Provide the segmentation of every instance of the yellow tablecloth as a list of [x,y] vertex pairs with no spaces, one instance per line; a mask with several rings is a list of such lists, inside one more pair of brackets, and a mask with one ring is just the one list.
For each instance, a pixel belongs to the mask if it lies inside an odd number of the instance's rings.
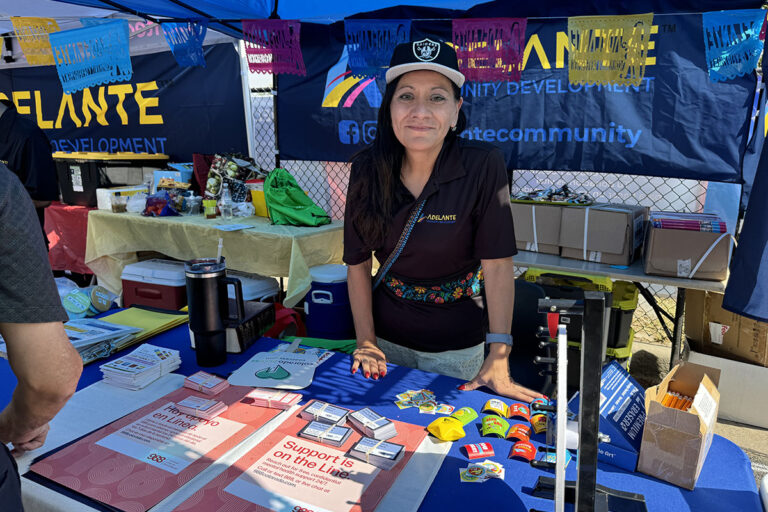
[[[267,218],[258,217],[208,220],[201,216],[164,217],[160,218],[146,217],[133,213],[115,213],[99,210],[89,212],[85,263],[99,279],[99,283],[117,294],[123,289],[120,277],[125,265],[137,261],[136,251],[156,251],[180,260],[216,256],[218,239],[223,238],[223,254],[230,269],[270,276],[288,278],[284,305],[293,307],[309,290],[311,281],[309,267],[329,263],[342,263],[343,225],[341,221],[318,227],[273,226]],[[230,232],[218,230],[216,226],[225,224],[249,224],[252,228]]]

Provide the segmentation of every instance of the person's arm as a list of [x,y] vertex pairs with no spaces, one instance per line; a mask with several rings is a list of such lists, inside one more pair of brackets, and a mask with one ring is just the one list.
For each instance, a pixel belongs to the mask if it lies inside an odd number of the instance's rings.
[[42,447],[48,430],[48,423],[64,405],[75,391],[82,369],[82,360],[68,339],[61,322],[41,323],[0,323],[0,331],[6,343],[9,363],[18,380],[11,402],[0,414],[0,442],[13,444],[15,454]]
[[[509,334],[511,329],[514,301],[515,282],[513,257],[495,259],[482,259],[481,263],[484,276],[485,291],[490,333]],[[503,343],[490,343],[489,352],[477,376],[471,381],[463,385],[460,389],[467,390],[472,390],[482,386],[486,386],[498,394],[527,402],[544,395],[517,384],[509,375],[509,355],[512,347]]]
[[372,259],[370,258],[363,263],[348,266],[348,289],[356,334],[357,348],[354,353],[351,371],[353,374],[360,368],[365,378],[371,376],[375,379],[385,376],[387,371],[385,355],[378,346],[376,339],[372,310],[372,288],[371,281]]
[[35,208],[37,209],[42,208],[46,208],[50,205],[52,201],[47,201],[49,200],[43,201],[33,199],[32,202]]

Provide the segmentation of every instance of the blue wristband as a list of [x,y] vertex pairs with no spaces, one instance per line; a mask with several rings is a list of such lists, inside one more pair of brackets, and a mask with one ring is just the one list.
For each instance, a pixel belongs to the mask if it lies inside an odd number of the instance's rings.
[[486,344],[497,343],[502,343],[511,346],[513,345],[513,338],[511,334],[487,333],[486,336],[486,341],[485,339]]

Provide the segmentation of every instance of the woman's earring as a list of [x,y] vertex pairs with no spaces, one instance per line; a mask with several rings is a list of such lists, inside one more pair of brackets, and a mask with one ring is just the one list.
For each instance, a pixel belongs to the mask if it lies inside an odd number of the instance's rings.
[[457,127],[458,126],[455,125],[451,126],[450,130],[453,132],[455,132],[457,128]]

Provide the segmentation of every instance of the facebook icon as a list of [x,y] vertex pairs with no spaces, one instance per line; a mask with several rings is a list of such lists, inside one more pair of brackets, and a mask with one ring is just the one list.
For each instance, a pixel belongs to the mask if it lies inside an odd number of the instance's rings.
[[360,139],[360,131],[358,123],[356,121],[348,120],[344,120],[339,123],[338,128],[339,138],[342,144],[358,144]]

